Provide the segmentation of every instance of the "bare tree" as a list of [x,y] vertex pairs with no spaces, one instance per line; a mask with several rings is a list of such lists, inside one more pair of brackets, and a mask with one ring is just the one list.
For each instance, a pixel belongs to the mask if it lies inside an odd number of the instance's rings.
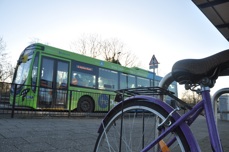
[[123,47],[124,47],[123,43],[116,39],[107,40],[109,39],[105,40],[104,40],[102,44],[103,48],[102,46],[102,54],[105,60],[111,62],[119,64],[121,64],[119,60],[120,59],[120,55],[124,55],[122,54],[123,52]]
[[137,61],[137,57],[130,52],[126,51],[125,45],[120,41],[119,40],[114,38],[102,40],[98,35],[94,34],[95,35],[84,35],[77,41],[73,42],[71,46],[71,50],[84,55],[90,56],[94,58],[98,58],[103,59],[107,61],[111,62],[125,66],[130,67],[136,66],[140,63],[135,61]]
[[132,54],[131,51],[126,52],[123,56],[120,57],[122,58],[120,60],[124,61],[123,62],[122,66],[123,65],[127,67],[135,67],[133,66],[139,67],[140,65],[140,63],[137,58],[135,54],[134,56],[133,52]]
[[181,99],[187,103],[191,104],[195,104],[199,102],[201,99],[202,98],[201,95],[196,93],[196,92],[188,90],[187,90],[183,92]]
[[72,50],[76,51],[76,52],[84,55],[94,57],[92,58],[96,58],[101,54],[100,50],[101,52],[101,48],[102,46],[101,41],[98,35],[94,34],[95,35],[82,35],[80,39],[72,43],[71,48]]
[[8,54],[5,50],[6,46],[5,42],[4,42],[2,37],[0,37],[0,62],[1,60],[0,65],[0,82],[3,82],[10,81],[11,77],[12,79],[13,73],[13,67],[9,62],[7,59],[9,59],[9,55]]

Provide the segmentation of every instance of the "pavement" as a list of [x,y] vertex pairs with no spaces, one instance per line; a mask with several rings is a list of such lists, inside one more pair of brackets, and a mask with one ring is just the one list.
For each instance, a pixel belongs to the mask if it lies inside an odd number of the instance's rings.
[[[95,142],[98,136],[97,131],[101,121],[103,117],[74,117],[70,118],[64,117],[53,117],[31,118],[0,118],[0,152],[74,152],[72,151],[81,152],[92,152],[94,147]],[[201,115],[197,120],[191,127],[192,130],[200,145],[203,152],[207,152],[211,151],[205,120]],[[218,120],[218,126],[221,139],[223,147],[225,152],[229,151],[229,147],[228,143],[229,139],[229,134],[228,129],[229,125],[229,121]]]

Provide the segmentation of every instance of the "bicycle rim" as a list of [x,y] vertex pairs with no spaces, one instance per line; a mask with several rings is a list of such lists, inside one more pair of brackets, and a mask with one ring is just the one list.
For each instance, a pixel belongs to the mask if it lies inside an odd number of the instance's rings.
[[[150,143],[162,132],[158,130],[159,123],[163,121],[169,114],[162,108],[155,104],[151,102],[143,101],[133,101],[131,102],[124,103],[123,107],[115,110],[109,118],[102,124],[103,130],[99,135],[96,143],[94,151],[101,152],[119,152],[117,151],[126,152],[138,152],[142,150],[146,146]],[[163,140],[150,150],[156,152],[163,151],[162,149],[171,151],[180,152],[189,151],[189,147],[185,138],[182,131],[178,128],[171,133],[166,136]]]

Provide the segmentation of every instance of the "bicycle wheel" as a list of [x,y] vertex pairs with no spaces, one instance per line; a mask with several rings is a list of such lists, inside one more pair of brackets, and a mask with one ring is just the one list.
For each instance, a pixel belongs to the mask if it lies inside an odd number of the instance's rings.
[[[158,130],[158,124],[163,121],[167,117],[169,113],[161,107],[154,103],[146,100],[140,99],[132,99],[124,102],[115,107],[111,113],[106,117],[101,125],[98,138],[97,139],[94,150],[96,152],[116,152],[120,151],[125,152],[138,152],[142,150],[146,146],[150,143],[166,128],[166,124],[163,130]],[[184,135],[179,127],[165,137],[154,147],[150,150],[155,152],[164,151],[187,152],[191,150]],[[173,117],[169,120],[173,123]]]

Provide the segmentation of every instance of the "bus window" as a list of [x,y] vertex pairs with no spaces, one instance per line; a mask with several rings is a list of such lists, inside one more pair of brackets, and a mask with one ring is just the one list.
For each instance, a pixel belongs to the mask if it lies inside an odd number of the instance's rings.
[[120,74],[120,89],[126,89],[127,87],[128,82],[128,78],[127,74],[121,73]]
[[74,71],[72,71],[72,77],[71,84],[74,85],[82,86],[87,87],[95,88],[96,84],[95,81],[96,83],[96,76],[92,74],[80,72]]
[[137,77],[137,86],[140,87],[149,87],[150,85],[150,80],[145,78]]
[[39,53],[37,53],[35,57],[32,71],[32,89],[35,93],[36,89],[37,82],[38,72],[38,65]]
[[71,85],[74,86],[80,86],[94,88],[96,87],[96,76],[95,71],[96,71],[94,66],[84,63],[78,62],[74,62],[73,60],[72,64],[71,77]]
[[41,86],[44,87],[52,88],[53,86],[53,74],[54,60],[45,58],[43,58],[43,60],[41,70],[42,70],[41,73]]
[[154,87],[155,87],[159,85],[159,81],[157,80],[153,80],[155,81],[151,80],[151,86]]
[[63,106],[67,104],[67,97],[68,81],[68,68],[69,70],[68,65],[69,65],[68,62],[60,61],[59,60],[55,63],[57,63],[57,71],[55,71],[56,79],[56,88],[58,88],[57,90],[53,90],[57,92],[54,95],[54,99],[56,99],[55,104],[62,105],[63,105]]
[[136,87],[135,83],[136,84],[135,76],[131,75],[128,75],[128,88],[135,88]]
[[68,83],[67,85],[68,79],[68,63],[64,62],[58,61],[57,68],[57,74],[56,83],[56,87],[60,89],[67,89]]
[[128,74],[121,73],[120,76],[120,89],[133,88],[135,88],[136,84],[135,86],[135,76],[131,75],[126,75]]
[[54,64],[54,60],[52,59],[47,58],[43,58],[42,60],[41,75],[40,83],[39,96],[39,101],[40,103],[44,103],[50,105],[52,105],[51,104],[53,100],[53,94],[52,90],[53,86],[53,74]]
[[100,89],[113,90],[117,90],[118,88],[118,72],[106,69],[100,68],[99,69],[99,73],[98,86],[99,84],[98,88]]

